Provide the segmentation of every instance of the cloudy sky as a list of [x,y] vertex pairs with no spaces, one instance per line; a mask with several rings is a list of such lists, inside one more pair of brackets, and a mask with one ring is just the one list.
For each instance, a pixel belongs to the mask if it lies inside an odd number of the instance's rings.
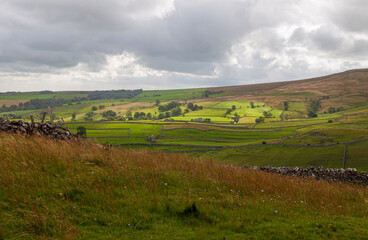
[[0,11],[0,91],[63,90],[126,89],[162,89],[233,85],[302,79],[351,69],[368,67],[368,1],[364,0],[192,0],[9,0],[2,0]]

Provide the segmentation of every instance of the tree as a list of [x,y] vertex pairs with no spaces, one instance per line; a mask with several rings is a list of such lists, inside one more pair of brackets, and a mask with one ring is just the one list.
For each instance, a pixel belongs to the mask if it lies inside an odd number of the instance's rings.
[[233,112],[236,108],[236,106],[234,105],[232,105],[232,108],[231,108]]
[[149,113],[147,113],[146,117],[147,115],[147,119],[151,119],[152,117],[152,115],[149,111]]
[[208,98],[210,94],[210,91],[209,90],[205,90],[203,94],[204,97]]
[[308,114],[307,114],[309,118],[316,118],[318,115],[314,112],[310,110],[309,112],[308,110]]
[[165,118],[170,118],[172,116],[171,112],[167,111],[166,113],[165,111]]
[[72,116],[71,120],[74,121],[75,121],[76,117],[76,113],[73,113]]
[[271,112],[264,111],[263,114],[265,118],[272,118],[273,116]]
[[256,121],[254,122],[259,123],[263,123],[265,119],[264,117],[260,117],[254,120]]
[[160,105],[160,103],[161,103],[159,99],[157,99],[155,103],[156,106]]
[[138,119],[140,115],[140,113],[139,112],[135,112],[134,115],[133,119],[134,117],[134,119]]
[[171,112],[173,117],[174,116],[178,116],[182,114],[182,109],[180,107],[176,107],[178,108],[174,108]]
[[252,108],[254,108],[254,102],[250,102],[251,109]]
[[113,111],[113,110],[109,110],[102,113],[103,118],[104,117],[115,117],[117,115],[116,112]]
[[92,112],[87,112],[85,115],[84,120],[87,121],[92,121],[92,117],[96,114]]
[[81,126],[78,126],[77,129],[77,135],[78,135],[85,138],[87,136],[87,132],[85,127]]
[[97,106],[92,106],[92,111],[94,111],[98,110]]
[[284,101],[284,110],[287,111],[288,111],[288,109],[289,105],[287,101]]
[[158,119],[162,119],[165,118],[165,115],[163,112],[159,113],[158,118]]

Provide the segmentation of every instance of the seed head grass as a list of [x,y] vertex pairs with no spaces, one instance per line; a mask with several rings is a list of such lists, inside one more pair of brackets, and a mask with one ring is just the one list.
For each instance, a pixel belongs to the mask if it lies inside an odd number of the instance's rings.
[[368,189],[364,186],[282,176],[209,160],[195,159],[185,155],[168,155],[164,153],[141,149],[130,149],[108,148],[86,141],[57,141],[42,137],[29,138],[13,135],[0,135],[0,239],[72,239],[83,238],[115,239],[132,239],[153,238],[157,239],[218,238],[237,239],[246,237],[283,239],[287,238],[346,237],[355,234],[360,237],[368,237]]

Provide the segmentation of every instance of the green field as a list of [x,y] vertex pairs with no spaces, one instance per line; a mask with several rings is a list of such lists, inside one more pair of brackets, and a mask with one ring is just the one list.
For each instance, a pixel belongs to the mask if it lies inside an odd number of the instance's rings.
[[[249,107],[250,109],[250,102],[252,101],[244,100],[241,100],[237,101],[227,101],[216,104],[211,107],[212,108],[220,108],[231,109],[234,104],[237,109],[240,108],[245,108]],[[255,106],[261,107],[266,103],[262,102],[253,101]]]
[[[319,167],[321,166],[331,168],[341,168],[342,164],[343,151],[344,147],[343,145],[339,145],[330,147],[307,147],[285,146],[266,145],[268,144],[260,146],[250,146],[239,148],[234,148],[222,150],[206,152],[204,153],[193,153],[192,155],[197,157],[208,158],[237,165],[260,166],[282,166],[305,167],[312,166]],[[368,168],[364,169],[368,171]]]
[[270,132],[262,131],[259,132],[255,131],[251,131],[247,132],[243,131],[238,132],[236,131],[225,131],[213,130],[203,131],[195,129],[177,129],[175,130],[166,130],[162,131],[165,137],[177,137],[179,136],[185,138],[189,137],[196,138],[201,138],[224,139],[261,139],[276,138],[280,138],[284,136],[294,135],[295,131],[290,130],[282,131],[268,131]]
[[[305,99],[299,99],[305,92],[297,92],[288,94],[284,92],[275,92],[273,95],[296,97],[300,100],[288,100],[288,111],[282,111],[284,99],[279,104],[265,101],[254,101],[254,109],[249,103],[253,100],[233,100],[229,97],[227,92],[212,94],[207,99],[202,95],[207,88],[200,88],[196,89],[184,89],[144,91],[132,99],[99,100],[76,102],[53,109],[55,121],[59,121],[62,116],[74,133],[79,125],[87,128],[87,137],[96,142],[118,144],[127,144],[148,143],[145,138],[152,135],[156,136],[158,145],[146,146],[141,145],[133,146],[167,151],[194,150],[187,145],[195,145],[209,147],[236,147],[253,144],[269,143],[298,144],[302,145],[331,144],[367,138],[368,132],[368,105],[366,104],[357,107],[332,114],[319,113],[317,118],[306,119],[306,114],[310,96],[308,92]],[[154,121],[146,119],[130,121],[99,121],[107,118],[102,116],[103,111],[112,110],[119,116],[125,116],[127,111],[149,113],[153,116],[159,115],[158,106],[153,105],[159,100],[164,104],[171,101],[180,101],[183,114],[187,103],[191,102],[205,108],[201,110],[191,111],[184,115]],[[50,94],[39,94],[39,92],[4,94],[0,95],[0,100],[27,100],[37,98],[49,98],[53,97],[70,99],[76,97],[86,97],[86,95],[75,92],[57,92]],[[294,151],[298,146],[273,146],[253,146],[248,149],[268,149],[281,163],[294,166],[290,159],[295,157]],[[2,112],[3,116],[13,113],[21,116],[29,121],[29,115],[34,115],[36,119],[40,120],[40,115],[45,109],[11,112]],[[269,160],[267,151],[256,152],[252,150],[249,154],[254,155],[258,162],[262,155],[266,159],[260,163],[267,165],[274,165],[276,160]],[[235,152],[241,150],[227,149],[212,152],[220,154],[225,153],[224,158],[217,158],[225,161]],[[105,108],[95,111],[91,122],[85,122],[85,114],[92,111],[93,105],[99,108],[102,104]],[[255,124],[255,120],[263,116],[265,111],[272,114],[272,118],[266,118],[264,123]],[[319,152],[312,152],[314,148],[301,148],[304,155],[318,156]],[[290,154],[283,155],[272,153],[279,148],[290,149]],[[238,124],[230,124],[235,113],[240,116]],[[364,163],[353,160],[351,164],[361,164],[357,169],[365,169]],[[193,120],[210,118],[210,123],[201,123]],[[185,146],[170,146],[166,148],[158,144],[180,144]],[[361,144],[348,146],[354,149],[363,148]],[[234,106],[235,110],[225,116],[226,112]],[[76,113],[76,119],[71,123],[71,116]],[[366,153],[367,149],[360,149],[361,154]],[[241,157],[234,153],[233,160]],[[213,154],[201,152],[204,156]],[[275,109],[269,106],[277,106]],[[357,154],[355,149],[353,155]],[[312,153],[307,153],[309,149]]]
[[142,93],[133,98],[134,101],[151,102],[155,102],[157,100],[161,100],[159,101],[164,102],[172,100],[181,100],[197,98],[201,98],[203,94],[203,92],[208,89],[206,88],[199,88],[195,89],[187,89],[165,90],[159,90],[145,91]]
[[185,114],[186,117],[194,116],[195,117],[224,117],[226,113],[226,111],[225,109],[221,109],[205,108],[201,109],[203,110],[192,111],[188,113]]
[[288,111],[293,111],[300,112],[305,114],[307,113],[306,104],[305,102],[288,102]]
[[49,94],[41,94],[38,92],[31,92],[27,93],[16,93],[8,94],[4,95],[0,94],[0,100],[23,100],[40,99],[44,99],[57,98],[72,99],[75,97],[87,97],[88,94],[83,94],[72,92],[56,92]]

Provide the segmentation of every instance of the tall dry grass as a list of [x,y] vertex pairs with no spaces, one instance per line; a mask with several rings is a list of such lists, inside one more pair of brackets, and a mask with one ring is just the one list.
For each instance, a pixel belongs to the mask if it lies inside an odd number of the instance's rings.
[[[172,172],[184,174],[200,182],[213,184],[248,193],[255,196],[282,197],[286,204],[302,203],[311,208],[330,214],[346,213],[367,214],[368,208],[368,187],[350,184],[326,182],[326,181],[276,175],[212,161],[195,159],[182,155],[171,155],[143,150],[128,150],[115,148],[107,149],[87,141],[57,141],[42,137],[26,138],[22,136],[14,136],[2,135],[0,139],[0,185],[9,192],[21,196],[17,191],[49,186],[50,179],[44,176],[71,176],[71,178],[77,178],[83,175],[92,177],[107,173],[112,176],[118,172],[123,172],[132,177],[141,174],[154,177],[159,174]],[[88,169],[84,166],[96,166]],[[27,184],[20,187],[19,184]]]

